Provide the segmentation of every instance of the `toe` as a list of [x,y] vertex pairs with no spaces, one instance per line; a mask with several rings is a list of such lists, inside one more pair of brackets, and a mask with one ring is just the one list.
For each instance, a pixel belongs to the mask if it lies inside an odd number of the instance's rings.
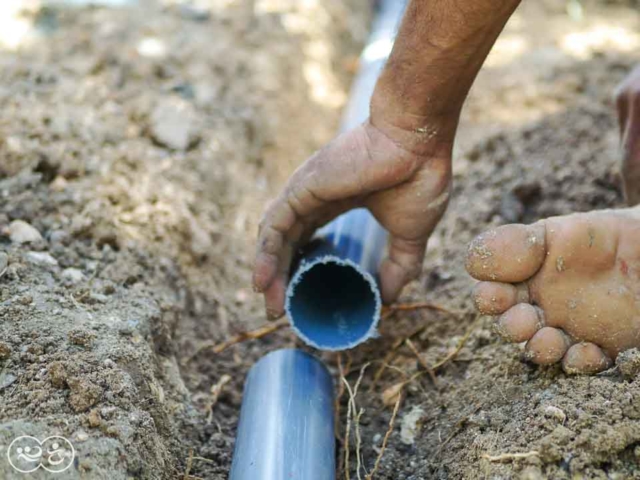
[[527,360],[540,365],[548,365],[559,362],[563,357],[567,351],[570,345],[570,341],[568,337],[562,330],[550,327],[542,327],[526,344],[525,356]]
[[593,343],[587,342],[584,342],[574,345],[569,348],[562,361],[562,365],[565,372],[569,374],[592,374],[600,372],[610,368],[613,364],[612,360],[602,351],[602,349]]
[[505,225],[484,233],[474,239],[469,247],[466,262],[466,267],[471,276],[479,280],[487,280],[512,283],[522,282],[534,275],[540,269],[545,257],[545,223],[539,222],[532,225]]
[[507,310],[499,319],[496,326],[497,333],[507,341],[517,343],[530,340],[540,329],[544,327],[544,322],[542,310],[527,303],[520,303]]
[[503,313],[515,305],[518,301],[518,290],[514,285],[496,282],[480,282],[474,287],[473,296],[475,306],[480,313],[488,315],[495,315]]

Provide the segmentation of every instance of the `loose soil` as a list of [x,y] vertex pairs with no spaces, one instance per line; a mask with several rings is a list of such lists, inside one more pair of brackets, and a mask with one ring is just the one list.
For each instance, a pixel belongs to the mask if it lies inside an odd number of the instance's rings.
[[[204,347],[265,323],[259,299],[250,289],[250,269],[256,226],[262,208],[297,164],[334,135],[371,14],[367,0],[304,2],[273,1],[201,2],[199,7],[145,5],[139,9],[32,7],[21,14],[38,28],[18,51],[0,50],[0,250],[8,255],[6,269],[0,264],[0,452],[18,435],[64,435],[75,444],[78,459],[65,478],[189,478],[223,479],[228,475],[245,374],[256,360],[273,349],[300,345],[287,329],[216,354]],[[371,473],[391,417],[397,386],[404,383],[399,411],[375,479],[485,478],[640,478],[640,378],[630,367],[638,356],[628,355],[627,363],[596,377],[567,377],[558,367],[538,368],[522,360],[522,346],[503,344],[492,331],[492,318],[475,316],[469,297],[472,281],[463,270],[467,242],[487,227],[592,209],[622,206],[617,128],[611,99],[614,87],[640,58],[639,15],[633,2],[583,3],[583,18],[555,2],[529,2],[514,16],[474,87],[462,119],[456,151],[454,195],[446,216],[434,235],[422,277],[405,292],[402,303],[429,301],[451,310],[398,312],[382,324],[382,337],[343,355],[320,354],[338,378],[340,369],[352,385],[367,362],[359,395],[362,465]],[[351,436],[348,466],[340,441],[341,476],[356,478],[356,440]],[[19,244],[15,219],[36,227],[43,239]],[[448,356],[466,338],[461,350],[431,376],[423,369]],[[338,436],[343,440],[348,397],[341,395]],[[19,478],[7,463],[0,461],[0,478]],[[409,335],[422,360],[402,341]]]

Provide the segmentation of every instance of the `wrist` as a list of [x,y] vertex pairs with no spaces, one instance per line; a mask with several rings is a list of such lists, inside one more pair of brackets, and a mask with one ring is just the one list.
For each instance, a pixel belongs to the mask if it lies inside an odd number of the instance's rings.
[[460,108],[450,110],[446,112],[432,112],[428,114],[418,114],[405,110],[399,102],[395,102],[392,94],[386,91],[379,81],[371,100],[369,121],[373,127],[379,130],[396,143],[400,147],[417,155],[445,158],[451,158],[454,141],[460,114]]

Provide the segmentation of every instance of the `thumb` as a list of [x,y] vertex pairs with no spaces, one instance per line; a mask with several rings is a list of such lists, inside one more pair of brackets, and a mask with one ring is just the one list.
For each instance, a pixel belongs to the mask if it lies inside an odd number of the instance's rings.
[[380,268],[380,278],[383,303],[388,304],[396,300],[404,286],[418,277],[421,271],[426,249],[428,237],[415,240],[407,240],[393,235],[390,240],[388,255],[383,261]]

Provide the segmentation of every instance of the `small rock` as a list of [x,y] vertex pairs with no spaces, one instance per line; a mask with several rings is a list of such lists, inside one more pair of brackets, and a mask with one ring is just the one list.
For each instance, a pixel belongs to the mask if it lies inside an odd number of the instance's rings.
[[83,281],[85,277],[82,271],[78,269],[74,268],[68,268],[63,271],[61,275],[64,280],[69,283],[73,284],[77,284]]
[[247,302],[249,298],[249,295],[247,291],[248,290],[242,289],[236,291],[235,295],[235,299],[236,303],[241,304],[243,304]]
[[36,265],[43,266],[58,266],[58,261],[49,254],[45,252],[38,252],[32,251],[25,254],[25,259],[29,262]]
[[12,242],[17,244],[41,242],[43,238],[39,231],[28,223],[21,220],[14,220],[8,227],[6,232]]
[[421,428],[425,415],[424,410],[418,406],[414,406],[411,411],[404,415],[401,424],[401,428],[400,437],[402,442],[406,445],[412,445],[415,443],[415,439]]
[[151,123],[150,132],[152,139],[160,145],[174,150],[185,151],[198,142],[200,136],[198,130],[195,112],[191,105],[183,101],[171,101],[159,104],[154,110],[151,115]]
[[4,252],[0,252],[0,277],[4,274],[7,269],[8,265],[8,255]]
[[78,430],[73,434],[73,438],[78,442],[82,442],[86,441],[89,437],[88,433],[86,431],[82,430]]
[[3,360],[8,359],[12,352],[12,349],[8,344],[4,342],[0,342],[0,360]]
[[33,302],[33,296],[28,294],[21,296],[15,300],[20,304],[27,306],[27,305],[31,305]]
[[193,21],[198,22],[203,22],[209,20],[210,16],[210,11],[195,5],[189,5],[184,3],[179,5],[179,12],[182,18]]
[[566,420],[566,415],[564,411],[557,407],[550,405],[544,408],[544,414],[547,418],[551,418],[556,420],[562,424],[564,424]]
[[77,413],[85,411],[97,403],[102,394],[102,390],[99,386],[84,378],[78,377],[77,377],[66,380],[71,390],[71,393],[69,397],[69,402],[73,410]]
[[6,373],[8,374],[0,375],[0,390],[2,390],[15,382],[17,378],[16,376],[10,373]]
[[621,374],[625,377],[630,379],[636,377],[640,372],[640,350],[637,348],[633,348],[620,353],[616,359],[616,363]]
[[69,235],[66,231],[60,230],[56,230],[52,232],[51,232],[49,236],[49,241],[53,244],[63,244],[69,239]]

